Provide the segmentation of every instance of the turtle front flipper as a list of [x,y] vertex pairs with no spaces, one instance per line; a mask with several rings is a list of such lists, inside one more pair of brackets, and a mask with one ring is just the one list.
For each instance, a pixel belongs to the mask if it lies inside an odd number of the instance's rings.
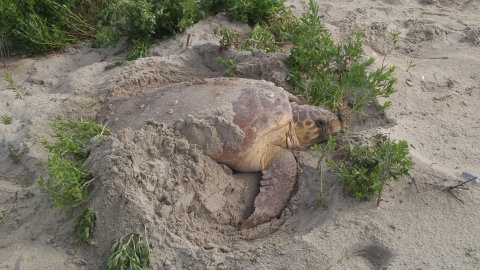
[[249,229],[265,222],[269,221],[279,215],[290,200],[293,191],[297,180],[297,167],[294,155],[289,151],[277,146],[272,146],[276,148],[271,152],[277,152],[276,158],[273,159],[262,171],[262,177],[260,191],[254,202],[255,210],[253,214],[241,225],[241,230]]

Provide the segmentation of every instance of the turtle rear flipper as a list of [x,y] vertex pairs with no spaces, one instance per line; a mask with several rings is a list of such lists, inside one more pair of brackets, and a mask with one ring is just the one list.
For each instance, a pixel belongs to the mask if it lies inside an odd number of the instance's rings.
[[279,155],[262,171],[263,176],[261,182],[260,192],[256,198],[254,203],[255,209],[254,213],[241,225],[241,230],[249,229],[268,221],[278,216],[287,204],[292,194],[296,183],[297,169],[296,161],[294,155],[289,151],[279,147],[275,150],[279,151]]

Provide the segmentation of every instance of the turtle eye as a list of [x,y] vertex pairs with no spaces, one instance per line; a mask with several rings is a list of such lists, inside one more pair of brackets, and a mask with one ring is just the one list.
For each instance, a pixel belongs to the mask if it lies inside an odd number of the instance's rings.
[[326,125],[325,121],[321,120],[322,119],[317,119],[315,122],[316,127],[320,128],[325,126]]

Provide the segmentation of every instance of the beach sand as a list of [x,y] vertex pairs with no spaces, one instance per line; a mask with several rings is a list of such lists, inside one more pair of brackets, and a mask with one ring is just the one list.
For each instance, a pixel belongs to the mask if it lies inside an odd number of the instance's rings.
[[[336,42],[344,42],[360,28],[364,42],[365,58],[377,53],[376,69],[381,66],[385,46],[392,30],[400,31],[399,49],[385,59],[385,66],[396,65],[397,92],[391,96],[392,106],[384,116],[353,123],[347,134],[369,136],[381,132],[393,139],[408,141],[414,165],[409,176],[392,183],[384,190],[380,206],[376,207],[376,198],[363,202],[346,196],[342,185],[337,182],[338,173],[324,166],[323,190],[327,195],[327,209],[313,207],[320,190],[316,158],[307,152],[295,152],[301,172],[294,195],[280,217],[251,230],[239,231],[239,225],[251,211],[260,176],[256,173],[238,174],[206,157],[187,141],[168,130],[149,128],[119,131],[91,154],[85,165],[94,174],[93,191],[86,204],[97,212],[97,221],[93,238],[81,247],[75,246],[74,222],[83,208],[69,215],[51,207],[50,199],[41,193],[36,180],[38,176],[45,174],[48,152],[40,142],[44,140],[52,141],[51,123],[58,117],[77,120],[81,117],[104,122],[115,121],[115,115],[98,114],[117,98],[127,97],[169,84],[224,76],[224,68],[215,59],[234,57],[242,77],[267,80],[286,88],[290,87],[284,81],[287,70],[283,62],[287,53],[269,54],[218,50],[219,37],[212,33],[221,23],[246,33],[251,30],[247,25],[230,21],[223,15],[207,18],[174,38],[158,42],[150,51],[151,56],[111,70],[103,70],[107,64],[124,59],[125,54],[113,55],[119,49],[93,49],[86,43],[75,44],[62,52],[34,58],[11,57],[5,68],[0,66],[0,77],[10,74],[22,90],[23,99],[16,99],[5,80],[0,80],[0,116],[13,116],[12,125],[0,124],[0,212],[9,213],[0,226],[0,269],[105,269],[109,249],[115,239],[135,231],[142,233],[146,226],[151,247],[152,269],[480,269],[480,184],[468,183],[462,190],[443,191],[447,187],[460,183],[463,170],[480,176],[480,16],[480,2],[472,0],[385,0],[317,1],[326,26]],[[297,16],[308,10],[308,1],[295,0],[286,2]],[[9,148],[21,154],[21,164],[14,164],[9,155]],[[157,143],[168,147],[152,154],[151,145]],[[407,61],[413,61],[417,66],[407,70]],[[191,42],[186,49],[184,45],[189,34]]]

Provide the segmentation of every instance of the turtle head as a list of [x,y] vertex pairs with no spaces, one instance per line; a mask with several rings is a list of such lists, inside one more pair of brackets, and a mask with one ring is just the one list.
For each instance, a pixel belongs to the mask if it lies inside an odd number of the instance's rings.
[[305,148],[317,143],[327,140],[330,134],[338,133],[341,129],[341,125],[334,113],[326,109],[309,105],[297,105],[292,103],[293,124],[299,147],[301,148]]

